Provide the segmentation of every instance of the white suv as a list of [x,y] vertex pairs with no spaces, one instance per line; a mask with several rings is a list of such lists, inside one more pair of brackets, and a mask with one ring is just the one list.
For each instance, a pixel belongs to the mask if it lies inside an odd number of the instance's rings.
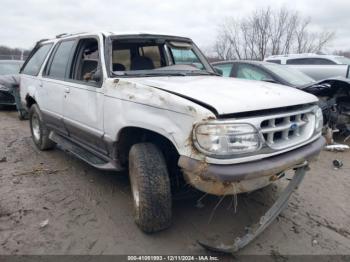
[[346,65],[350,65],[350,59],[346,57],[342,56],[334,55],[327,55],[311,53],[303,53],[301,54],[296,54],[276,55],[270,56],[264,59],[264,61],[269,62],[280,64],[295,65],[334,65],[339,64]]
[[[93,33],[89,34],[67,35],[38,42],[21,71],[21,101],[30,111],[30,126],[34,143],[41,150],[52,149],[56,143],[97,168],[116,171],[128,168],[133,194],[136,224],[147,233],[167,228],[171,224],[172,186],[174,181],[183,179],[196,188],[209,194],[226,195],[252,191],[266,186],[282,176],[284,171],[295,168],[304,171],[307,161],[318,155],[324,143],[321,133],[322,125],[322,113],[314,96],[296,89],[269,83],[223,78],[213,69],[198,48],[189,38],[165,35],[135,34]],[[301,181],[301,176],[292,189]]]

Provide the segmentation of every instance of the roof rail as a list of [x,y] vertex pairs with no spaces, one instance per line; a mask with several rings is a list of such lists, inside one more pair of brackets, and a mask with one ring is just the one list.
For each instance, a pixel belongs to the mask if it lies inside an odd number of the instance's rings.
[[63,33],[55,36],[57,37],[55,38],[61,38],[65,36],[68,36],[68,33]]
[[50,39],[44,38],[46,39],[42,39],[36,42],[36,45],[48,40]]

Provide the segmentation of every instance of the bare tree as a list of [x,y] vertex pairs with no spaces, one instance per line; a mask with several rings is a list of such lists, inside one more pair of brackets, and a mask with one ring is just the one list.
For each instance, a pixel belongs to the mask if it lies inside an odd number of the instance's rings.
[[226,19],[224,23],[220,25],[217,40],[215,44],[215,50],[221,59],[256,59],[263,60],[266,56],[282,54],[293,52],[301,53],[306,52],[319,52],[328,45],[334,37],[334,32],[323,31],[318,33],[309,31],[309,26],[311,22],[311,18],[303,18],[297,13],[284,8],[278,10],[274,10],[269,7],[254,11],[251,15],[241,20],[231,19]]

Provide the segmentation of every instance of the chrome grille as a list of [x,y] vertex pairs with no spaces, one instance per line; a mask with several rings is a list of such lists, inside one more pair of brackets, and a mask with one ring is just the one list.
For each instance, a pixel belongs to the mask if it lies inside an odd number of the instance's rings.
[[270,148],[275,149],[281,149],[289,147],[304,141],[308,139],[312,136],[315,122],[314,118],[314,114],[311,107],[310,109],[301,111],[293,112],[266,117],[262,120],[260,124],[261,132],[264,138],[266,143]]

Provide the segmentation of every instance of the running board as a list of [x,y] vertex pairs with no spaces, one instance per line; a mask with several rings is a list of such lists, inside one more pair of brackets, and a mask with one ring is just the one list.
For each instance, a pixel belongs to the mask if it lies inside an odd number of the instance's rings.
[[50,139],[59,145],[63,149],[68,151],[74,155],[78,158],[99,169],[106,170],[117,171],[121,171],[122,169],[118,163],[110,159],[103,157],[99,156],[87,149],[68,139],[62,136],[57,134],[54,132],[50,132],[49,137]]

